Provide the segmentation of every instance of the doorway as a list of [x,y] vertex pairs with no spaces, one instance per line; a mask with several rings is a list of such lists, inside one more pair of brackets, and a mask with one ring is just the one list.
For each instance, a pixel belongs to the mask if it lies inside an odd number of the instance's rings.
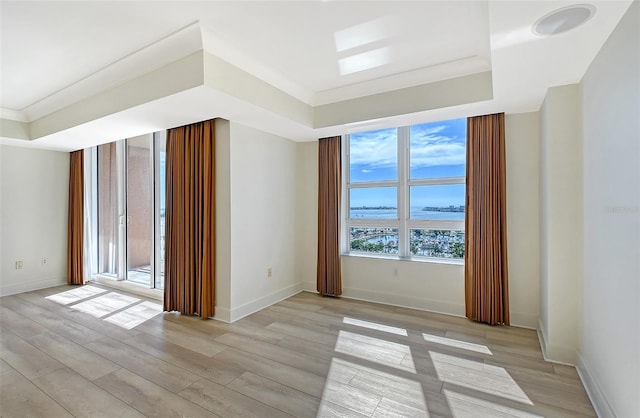
[[165,183],[165,148],[166,136],[164,132],[135,137],[101,145],[97,147],[95,166],[96,203],[94,212],[97,216],[97,264],[95,273],[100,277],[120,281],[124,281],[151,289],[164,289],[164,215],[165,199],[164,195]]

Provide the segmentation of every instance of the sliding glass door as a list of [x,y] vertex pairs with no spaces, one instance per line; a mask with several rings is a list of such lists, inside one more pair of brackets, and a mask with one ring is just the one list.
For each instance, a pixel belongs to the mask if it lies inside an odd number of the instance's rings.
[[98,276],[134,283],[145,287],[162,289],[164,282],[163,276],[164,248],[164,166],[162,162],[164,147],[164,134],[150,134],[98,146],[97,152],[97,172],[96,176],[97,196],[98,238],[97,242]]
[[97,205],[98,227],[98,274],[118,278],[121,272],[120,265],[120,237],[122,232],[120,228],[121,224],[120,214],[119,183],[120,178],[117,168],[116,148],[119,148],[116,142],[102,145],[98,147],[97,162],[97,184],[98,192]]
[[126,238],[127,261],[126,279],[143,285],[150,286],[153,254],[153,187],[152,154],[151,149],[153,143],[149,135],[126,140]]

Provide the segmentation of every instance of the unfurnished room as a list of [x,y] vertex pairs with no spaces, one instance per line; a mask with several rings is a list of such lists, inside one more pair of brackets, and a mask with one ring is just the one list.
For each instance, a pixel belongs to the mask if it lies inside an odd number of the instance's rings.
[[640,0],[557,1],[343,1],[339,0],[259,1],[0,1],[0,417],[597,417],[640,418]]

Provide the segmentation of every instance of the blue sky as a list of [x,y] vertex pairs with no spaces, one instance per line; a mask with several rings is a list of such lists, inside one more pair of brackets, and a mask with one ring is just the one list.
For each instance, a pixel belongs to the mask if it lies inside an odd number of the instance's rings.
[[[428,123],[410,126],[410,175],[411,179],[464,176],[466,155],[466,118]],[[393,128],[368,132],[351,134],[350,139],[350,182],[397,180],[397,130]],[[411,206],[444,206],[464,204],[464,184],[459,185],[413,187],[410,192]],[[353,189],[351,197],[351,207],[366,206],[397,206],[395,188]]]

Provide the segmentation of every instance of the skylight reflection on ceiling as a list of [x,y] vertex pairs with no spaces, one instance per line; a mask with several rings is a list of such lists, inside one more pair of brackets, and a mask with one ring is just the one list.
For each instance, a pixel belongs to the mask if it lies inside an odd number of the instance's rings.
[[403,336],[408,336],[407,331],[404,329],[385,325],[366,321],[348,317],[343,317],[343,323],[347,324],[354,325],[366,328],[376,330]]
[[390,62],[390,49],[387,47],[382,47],[377,49],[339,59],[338,62],[341,75],[346,75],[382,66]]
[[336,51],[340,52],[372,43],[382,40],[387,39],[390,35],[389,31],[391,27],[390,22],[388,17],[384,17],[373,20],[357,25],[352,26],[335,32],[334,36]]

